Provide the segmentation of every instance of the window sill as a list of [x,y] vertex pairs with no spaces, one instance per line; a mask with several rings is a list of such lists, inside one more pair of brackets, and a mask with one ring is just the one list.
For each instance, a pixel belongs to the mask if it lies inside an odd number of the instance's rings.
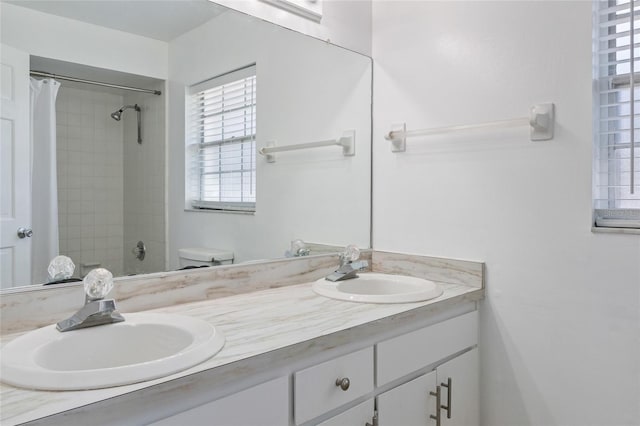
[[598,227],[592,226],[591,230],[593,234],[594,233],[600,233],[623,234],[631,234],[640,235],[640,229],[634,228],[618,228],[602,227]]
[[251,215],[255,215],[255,211],[229,210],[225,210],[205,209],[201,209],[185,208],[184,210],[185,212],[212,213],[228,214]]

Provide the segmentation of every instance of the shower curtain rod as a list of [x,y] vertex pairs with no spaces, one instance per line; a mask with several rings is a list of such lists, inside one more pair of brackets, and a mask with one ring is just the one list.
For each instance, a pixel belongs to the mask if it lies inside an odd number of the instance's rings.
[[51,78],[76,82],[95,85],[138,92],[148,93],[161,96],[162,92],[158,90],[146,89],[139,88],[119,85],[95,81],[60,75],[39,71],[31,70],[29,75],[40,77]]

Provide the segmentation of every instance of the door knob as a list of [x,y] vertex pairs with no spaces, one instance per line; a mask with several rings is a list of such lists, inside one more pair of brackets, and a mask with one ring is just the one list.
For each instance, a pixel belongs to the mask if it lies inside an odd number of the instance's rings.
[[20,239],[32,237],[33,233],[32,229],[28,228],[21,227],[17,229],[17,234]]

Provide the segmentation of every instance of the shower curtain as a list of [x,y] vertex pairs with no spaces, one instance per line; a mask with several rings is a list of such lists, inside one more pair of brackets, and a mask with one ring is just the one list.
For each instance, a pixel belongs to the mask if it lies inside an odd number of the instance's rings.
[[33,232],[31,269],[33,283],[43,283],[48,281],[47,267],[50,260],[59,254],[58,213],[56,135],[56,118],[55,103],[60,83],[52,79],[37,80],[31,77],[31,162],[32,226]]

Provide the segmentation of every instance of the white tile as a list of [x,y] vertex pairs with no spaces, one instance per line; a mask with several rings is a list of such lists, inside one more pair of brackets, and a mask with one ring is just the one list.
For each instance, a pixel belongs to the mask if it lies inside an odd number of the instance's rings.
[[95,245],[94,239],[92,238],[82,238],[81,240],[81,244],[80,248],[83,254],[88,253],[89,251],[93,252]]

